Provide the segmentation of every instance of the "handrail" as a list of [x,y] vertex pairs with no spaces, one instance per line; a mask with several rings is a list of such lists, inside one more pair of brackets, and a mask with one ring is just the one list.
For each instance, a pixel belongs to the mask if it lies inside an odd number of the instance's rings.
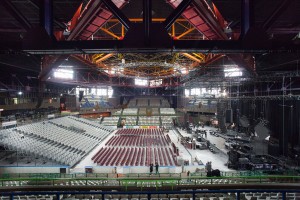
[[110,178],[99,177],[89,178],[85,177],[79,178],[28,178],[0,179],[0,187],[19,186],[19,187],[36,185],[35,186],[43,185],[54,186],[60,185],[67,186],[78,183],[82,186],[91,186],[88,184],[107,186],[125,186],[126,190],[129,187],[136,187],[143,188],[145,183],[147,185],[155,186],[156,188],[164,186],[172,186],[173,189],[174,186],[187,185],[193,186],[206,185],[216,185],[225,184],[227,185],[238,184],[242,185],[247,184],[255,184],[257,185],[265,183],[300,183],[300,176],[271,176],[253,176],[249,177],[245,176],[233,177],[184,177],[186,178],[178,177],[143,177],[137,178],[132,177]]
[[223,176],[217,177],[208,177],[200,176],[180,177],[171,177],[153,176],[154,175],[147,177],[120,177],[116,178],[96,177],[80,177],[74,178],[68,177],[70,178],[58,178],[60,177],[54,178],[28,178],[24,177],[14,178],[1,178],[0,181],[4,181],[25,180],[138,180],[136,181],[142,180],[140,181],[149,180],[183,180],[188,179],[192,180],[197,179],[244,179],[273,179],[275,178],[280,179],[287,178],[300,179],[300,176],[287,175],[279,176],[273,175],[253,176],[242,176],[222,177]]
[[[72,174],[52,173],[5,173],[1,175],[0,176],[0,180],[2,179],[17,178],[80,178],[84,177],[89,178],[107,178],[114,174],[102,173],[76,173]],[[270,174],[265,174],[261,171],[241,171],[239,172],[236,171],[232,172],[221,172],[221,177],[226,178],[230,178],[230,177],[234,178],[239,177],[251,177],[255,176],[256,177],[260,176],[269,177],[273,177],[275,176],[280,177],[293,176],[297,177],[297,176],[293,170],[291,173],[286,173],[282,175],[275,174],[269,175]],[[115,174],[113,175],[118,175],[119,178],[130,177],[144,178],[147,177],[181,177],[182,173],[166,173],[152,174],[152,175],[148,173],[132,173],[128,174]],[[194,172],[196,173],[191,173],[190,177],[206,177],[208,173],[204,172]]]
[[151,195],[166,195],[170,197],[175,195],[180,198],[180,195],[187,195],[188,198],[195,200],[197,195],[218,194],[224,194],[229,196],[230,193],[231,199],[234,198],[237,200],[239,200],[241,196],[247,193],[262,193],[271,195],[273,193],[280,194],[282,199],[285,200],[288,194],[294,193],[294,195],[300,192],[299,189],[254,189],[224,189],[202,190],[176,191],[129,191],[131,192],[125,191],[119,191],[115,192],[109,191],[83,191],[79,189],[79,191],[53,191],[52,188],[48,188],[46,192],[44,191],[30,191],[32,192],[24,191],[6,191],[1,193],[2,196],[8,196],[12,200],[14,199],[14,196],[35,195],[55,195],[57,200],[61,197],[65,195],[76,195],[80,194],[91,195],[101,195],[100,198],[105,199],[105,195],[113,196],[112,195],[118,196],[116,195],[146,195],[146,198],[151,199]]

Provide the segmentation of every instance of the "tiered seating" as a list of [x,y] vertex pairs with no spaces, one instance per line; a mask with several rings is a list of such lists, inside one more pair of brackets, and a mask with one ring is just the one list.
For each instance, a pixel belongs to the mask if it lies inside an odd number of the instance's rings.
[[110,126],[116,126],[118,124],[119,118],[120,117],[105,117],[102,122],[101,124],[103,125]]
[[161,99],[159,98],[151,98],[150,101],[150,106],[153,107],[160,107],[161,105]]
[[[149,108],[148,111],[149,113],[150,111],[151,115],[159,115],[159,108]],[[147,112],[147,108],[139,108],[139,115],[147,115],[148,113]]]
[[115,112],[114,111],[113,115],[121,115],[122,114],[122,110],[119,110]]
[[112,166],[142,166],[149,165],[156,162],[161,166],[165,166],[176,165],[176,155],[172,152],[172,148],[170,138],[164,135],[162,129],[120,129],[105,145],[105,147],[101,148],[92,158],[93,161],[99,165]]
[[99,143],[98,139],[84,133],[77,133],[73,131],[64,129],[64,128],[55,125],[48,122],[47,122],[43,124],[41,123],[31,124],[15,128],[23,134],[26,135],[30,135],[41,138],[48,140],[46,141],[51,141],[63,144],[70,147],[76,148],[84,152],[89,152],[95,145]]
[[63,118],[59,118],[51,120],[50,122],[55,123],[61,126],[66,126],[70,129],[72,130],[80,129],[84,130],[84,133],[91,136],[96,138],[100,140],[102,140],[107,136],[115,129],[111,128],[104,127],[98,124],[88,120],[74,117],[65,117]]
[[96,122],[91,121],[83,118],[79,118],[70,116],[71,117],[67,117],[70,118],[78,122],[89,125],[90,126],[101,129],[101,130],[111,132],[115,130],[114,128],[110,127],[103,126],[99,124]]
[[152,115],[159,115],[159,108],[152,108]]
[[126,115],[124,116],[129,115],[137,115],[138,111],[138,109],[136,108],[127,108],[123,110],[123,115]]
[[3,146],[9,150],[22,152],[34,156],[36,156],[61,163],[62,164],[73,166],[75,164],[85,155],[85,152],[77,148],[66,145],[60,142],[54,141],[49,140],[38,136],[32,135],[28,135],[20,134],[18,130],[14,129],[8,129],[6,130],[1,130],[0,134],[4,137],[0,142]]
[[137,107],[148,107],[149,106],[148,102],[149,102],[148,98],[146,99],[142,98],[138,98],[137,101]]
[[146,115],[147,113],[147,108],[139,108],[139,115]]
[[128,104],[127,107],[132,108],[136,107],[136,98],[132,99],[131,99]]
[[138,125],[153,125],[158,126],[160,125],[160,121],[159,116],[154,116],[148,117],[144,116],[140,116],[139,118]]
[[165,99],[162,99],[161,102],[161,107],[169,108],[170,106],[169,102]]
[[168,126],[166,127],[172,126],[173,122],[173,120],[172,122],[173,118],[169,116],[161,116],[161,121],[163,126]]
[[125,125],[131,125],[129,126],[136,125],[137,117],[126,117],[125,122],[126,120]]
[[78,162],[113,130],[113,129],[104,127],[96,123],[87,120],[74,117],[63,117],[43,122],[26,125],[11,129],[7,129],[0,132],[1,137],[4,138],[0,142],[4,146],[9,149],[25,153],[55,161],[63,164],[72,166]]
[[175,115],[175,111],[174,108],[160,108],[160,111],[161,115]]

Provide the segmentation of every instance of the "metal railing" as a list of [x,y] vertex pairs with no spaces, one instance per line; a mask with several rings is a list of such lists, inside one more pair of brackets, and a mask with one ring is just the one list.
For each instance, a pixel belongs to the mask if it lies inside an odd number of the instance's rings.
[[246,195],[250,194],[250,195],[258,197],[272,197],[276,197],[276,199],[281,199],[283,200],[292,198],[296,199],[299,198],[300,193],[300,189],[243,189],[239,190],[235,189],[223,189],[219,190],[216,189],[212,190],[201,190],[179,191],[135,191],[127,192],[97,191],[58,191],[34,191],[28,192],[20,191],[22,192],[13,191],[1,192],[2,198],[3,200],[6,197],[11,200],[23,197],[30,198],[45,199],[45,197],[49,197],[56,200],[68,198],[71,199],[99,199],[103,200],[108,199],[149,199],[147,200],[154,199],[162,198],[169,199],[191,199],[196,200],[202,198],[207,198],[212,197],[218,199],[222,197],[225,199],[234,200],[247,199]]

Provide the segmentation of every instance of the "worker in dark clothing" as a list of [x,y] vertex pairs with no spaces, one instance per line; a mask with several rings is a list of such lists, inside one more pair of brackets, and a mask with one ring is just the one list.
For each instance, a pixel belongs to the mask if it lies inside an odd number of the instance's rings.
[[150,167],[150,175],[152,175],[153,169],[153,164],[151,162]]
[[157,161],[155,166],[156,172],[156,174],[160,173],[158,171],[159,166]]

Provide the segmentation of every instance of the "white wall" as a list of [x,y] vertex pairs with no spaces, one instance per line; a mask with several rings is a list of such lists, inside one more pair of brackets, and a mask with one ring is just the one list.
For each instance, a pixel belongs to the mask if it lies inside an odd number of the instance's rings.
[[[50,167],[0,167],[0,174],[7,173],[60,173],[60,169],[61,167],[53,167],[49,166]],[[67,168],[66,173],[70,173],[69,168]],[[62,167],[63,168],[65,168],[66,167]]]
[[[149,173],[150,171],[149,167],[147,166],[135,166],[129,167],[129,166],[127,167],[117,167],[117,173],[123,174],[134,173]],[[93,168],[93,173],[113,173],[114,171],[114,167],[106,166],[96,166],[94,167]],[[182,171],[182,167],[166,167],[162,166],[160,167],[159,168],[159,173],[181,173]],[[155,166],[154,168],[154,174],[155,172]]]

